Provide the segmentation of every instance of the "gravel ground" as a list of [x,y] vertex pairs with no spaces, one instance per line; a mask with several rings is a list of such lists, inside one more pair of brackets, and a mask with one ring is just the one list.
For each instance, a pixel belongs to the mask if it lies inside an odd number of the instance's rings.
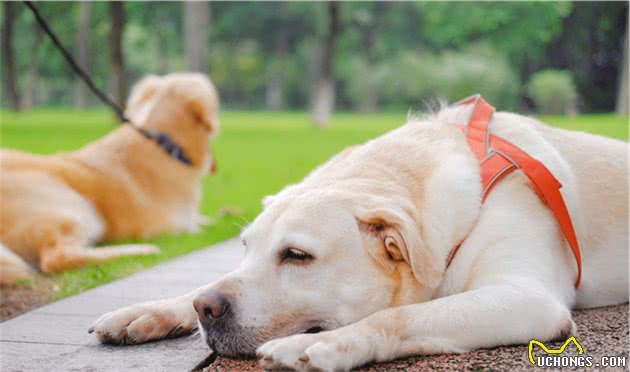
[[41,276],[38,276],[33,279],[21,284],[13,285],[0,285],[0,322],[13,318],[21,314],[46,304],[52,294],[56,289],[51,280]]
[[[387,363],[369,365],[359,369],[366,371],[422,371],[429,370],[448,371],[452,370],[479,371],[532,371],[533,367],[527,361],[527,345],[519,345],[484,349],[457,355],[441,355],[403,359]],[[628,304],[595,309],[574,311],[574,319],[578,326],[577,338],[586,350],[587,355],[593,356],[596,363],[601,356],[618,355],[628,356],[629,339],[628,316]],[[260,371],[255,360],[234,360],[221,357],[203,371]],[[555,347],[559,347],[563,342],[550,343]]]

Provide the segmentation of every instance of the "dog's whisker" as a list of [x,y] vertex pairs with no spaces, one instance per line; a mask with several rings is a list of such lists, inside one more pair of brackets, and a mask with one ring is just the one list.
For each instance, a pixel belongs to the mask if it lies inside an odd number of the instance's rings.
[[233,226],[234,225],[242,229],[243,229],[247,226],[236,222],[233,222]]

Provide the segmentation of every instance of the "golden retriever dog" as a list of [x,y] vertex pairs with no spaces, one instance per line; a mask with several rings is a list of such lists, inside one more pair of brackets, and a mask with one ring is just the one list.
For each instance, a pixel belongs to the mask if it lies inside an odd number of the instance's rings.
[[[527,343],[530,339],[551,340],[576,331],[570,309],[610,305],[628,302],[628,144],[621,141],[549,127],[533,119],[506,112],[495,113],[490,125],[492,134],[506,139],[546,165],[563,184],[562,191],[581,245],[583,276],[578,288],[573,287],[577,272],[574,257],[550,209],[542,202],[520,170],[503,177],[482,204],[480,166],[458,124],[468,123],[472,105],[460,105],[420,118],[367,143],[347,149],[311,173],[302,181],[264,200],[264,211],[241,233],[246,256],[238,268],[214,283],[179,297],[134,305],[105,314],[90,328],[101,342],[135,344],[179,334],[197,327],[210,348],[223,355],[257,355],[264,369],[347,370],[367,363],[414,355],[463,352],[500,345]],[[449,256],[459,245],[459,251],[448,266]]]
[[129,98],[126,114],[134,124],[151,131],[165,133],[185,152],[191,164],[185,164],[172,157],[158,145],[129,126],[124,125],[98,140],[74,152],[43,156],[8,150],[0,151],[0,282],[9,283],[29,275],[30,267],[27,263],[35,264],[44,272],[62,271],[90,263],[102,262],[123,256],[152,254],[159,251],[157,247],[145,244],[128,244],[95,248],[94,243],[125,238],[148,238],[166,232],[195,231],[203,220],[197,211],[201,193],[200,177],[214,164],[209,146],[210,139],[218,130],[218,96],[211,82],[202,74],[178,73],[164,76],[147,76],[133,88]]

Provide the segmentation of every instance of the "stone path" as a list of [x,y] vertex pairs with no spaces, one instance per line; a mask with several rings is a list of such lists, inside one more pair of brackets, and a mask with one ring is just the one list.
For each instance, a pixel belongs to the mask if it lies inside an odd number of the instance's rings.
[[[188,371],[208,355],[208,349],[197,336],[193,336],[136,346],[117,347],[100,345],[87,330],[92,321],[105,312],[138,302],[176,296],[217,279],[237,266],[242,256],[243,250],[239,243],[234,239],[160,265],[124,279],[97,288],[77,296],[54,303],[0,324],[0,372],[33,371],[132,371],[136,372]],[[465,370],[469,371],[492,370],[529,371],[534,370],[527,360],[527,345],[516,345],[476,351],[459,355],[441,355],[409,358],[388,363],[365,366],[363,370],[386,371]],[[578,337],[589,354],[597,360],[605,355],[628,357],[629,336],[628,321],[628,304],[603,308],[573,312],[578,328]],[[233,360],[220,358],[206,370],[211,371],[231,371],[260,370],[254,360]],[[560,347],[560,341],[549,346]],[[613,370],[606,368],[595,368],[599,370]]]
[[176,296],[217,279],[237,266],[242,256],[243,250],[237,240],[233,239],[192,254],[184,256],[131,276],[40,308],[0,324],[0,371],[5,372],[31,371],[188,371],[208,354],[208,347],[195,336],[129,347],[104,346],[97,343],[95,337],[87,333],[88,326],[101,314],[133,303]]

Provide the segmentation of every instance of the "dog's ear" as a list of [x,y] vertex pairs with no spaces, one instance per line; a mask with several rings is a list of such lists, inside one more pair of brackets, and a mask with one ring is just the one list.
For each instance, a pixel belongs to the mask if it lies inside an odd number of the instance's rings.
[[207,127],[211,131],[213,135],[217,133],[219,128],[218,107],[211,107],[210,103],[203,100],[197,99],[193,99],[189,102],[188,107],[193,116],[195,121]]
[[430,247],[433,253],[445,268],[449,254],[460,244],[464,241],[472,229],[479,215],[481,206],[481,186],[477,161],[473,156],[453,152],[434,169],[424,184],[424,194],[420,203],[419,218],[425,244]]
[[126,109],[125,113],[129,118],[133,120],[133,116],[138,113],[141,109],[157,92],[162,85],[163,81],[161,77],[154,75],[148,75],[143,78],[137,83],[133,87],[127,101]]
[[362,213],[356,217],[361,232],[372,236],[380,240],[392,260],[408,262],[416,279],[423,285],[430,288],[435,288],[440,284],[444,269],[444,264],[439,261],[424,244],[421,238],[419,226],[408,216],[404,213],[395,211],[391,209],[379,209]]
[[208,77],[202,74],[191,74],[189,77],[189,83],[177,90],[182,96],[187,98],[189,111],[190,109],[196,122],[205,126],[210,130],[212,135],[217,135],[219,128],[219,121],[218,117],[219,107],[219,96],[214,86]]

